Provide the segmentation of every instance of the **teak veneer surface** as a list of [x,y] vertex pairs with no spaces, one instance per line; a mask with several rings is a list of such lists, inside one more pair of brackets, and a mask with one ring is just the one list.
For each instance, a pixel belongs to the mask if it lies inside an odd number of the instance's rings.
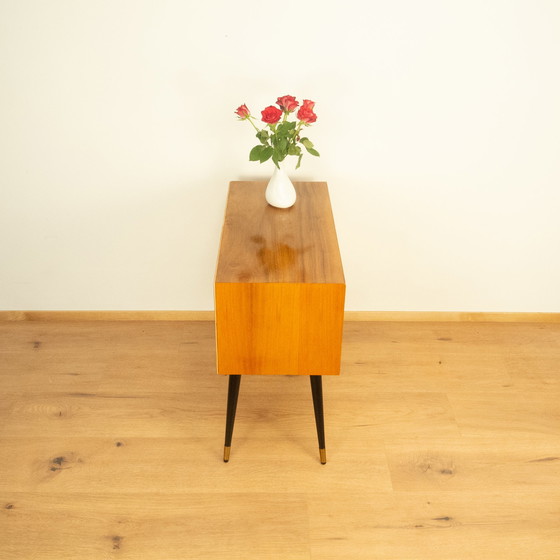
[[344,277],[327,186],[325,182],[296,182],[295,186],[298,197],[295,205],[288,209],[275,208],[265,203],[265,182],[231,182],[230,186],[217,267],[215,291],[218,373],[229,375],[335,375],[340,373],[340,364],[345,290]]
[[296,283],[325,283],[344,284],[344,277],[327,186],[326,182],[294,182],[298,197],[295,205],[287,209],[278,209],[267,204],[265,200],[266,182],[234,182],[230,184],[216,277],[216,282],[232,282],[255,283],[269,282]]

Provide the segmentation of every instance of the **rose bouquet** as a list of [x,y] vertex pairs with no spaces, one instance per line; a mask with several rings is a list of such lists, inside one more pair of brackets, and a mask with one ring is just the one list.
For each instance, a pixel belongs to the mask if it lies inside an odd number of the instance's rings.
[[[257,132],[256,136],[260,143],[253,147],[249,155],[250,161],[258,161],[262,163],[271,158],[275,165],[279,169],[279,164],[288,156],[294,156],[298,157],[296,169],[300,166],[303,153],[302,147],[313,156],[320,156],[309,138],[301,136],[302,129],[309,126],[316,121],[317,116],[314,112],[314,101],[304,100],[301,106],[294,96],[286,95],[277,99],[276,103],[278,107],[272,105],[265,108],[261,113],[261,120],[267,125],[260,130],[255,123],[254,118],[245,104],[241,105],[235,112],[241,120],[248,120]],[[296,120],[290,120],[298,107]]]

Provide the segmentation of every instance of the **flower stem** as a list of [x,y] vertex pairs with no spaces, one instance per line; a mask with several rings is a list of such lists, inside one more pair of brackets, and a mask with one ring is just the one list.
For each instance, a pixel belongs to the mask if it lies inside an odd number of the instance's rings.
[[261,132],[260,131],[254,123],[253,124],[252,117],[250,116],[248,116],[247,119],[255,129],[257,132]]

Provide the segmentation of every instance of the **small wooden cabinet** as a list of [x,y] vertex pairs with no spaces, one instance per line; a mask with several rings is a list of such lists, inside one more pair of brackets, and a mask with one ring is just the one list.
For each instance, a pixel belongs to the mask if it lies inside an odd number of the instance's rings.
[[[215,281],[215,295],[217,362],[218,374],[230,375],[230,406],[236,406],[240,375],[311,375],[315,401],[322,375],[336,375],[340,373],[340,363],[345,293],[345,281],[327,187],[325,182],[295,182],[298,200],[290,209],[278,209],[267,204],[264,195],[266,182],[230,182]],[[226,427],[226,445],[225,460],[229,460],[229,446]]]

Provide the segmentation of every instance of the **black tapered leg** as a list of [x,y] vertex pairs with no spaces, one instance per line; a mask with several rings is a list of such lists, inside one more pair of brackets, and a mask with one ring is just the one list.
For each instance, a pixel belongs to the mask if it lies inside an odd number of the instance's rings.
[[237,405],[240,385],[241,375],[229,375],[228,396],[227,405],[226,428],[225,437],[224,454],[223,461],[228,463],[230,454],[233,431]]
[[317,430],[321,464],[326,464],[326,449],[325,444],[324,421],[323,405],[322,382],[322,377],[317,375],[310,376],[313,399],[314,410]]

